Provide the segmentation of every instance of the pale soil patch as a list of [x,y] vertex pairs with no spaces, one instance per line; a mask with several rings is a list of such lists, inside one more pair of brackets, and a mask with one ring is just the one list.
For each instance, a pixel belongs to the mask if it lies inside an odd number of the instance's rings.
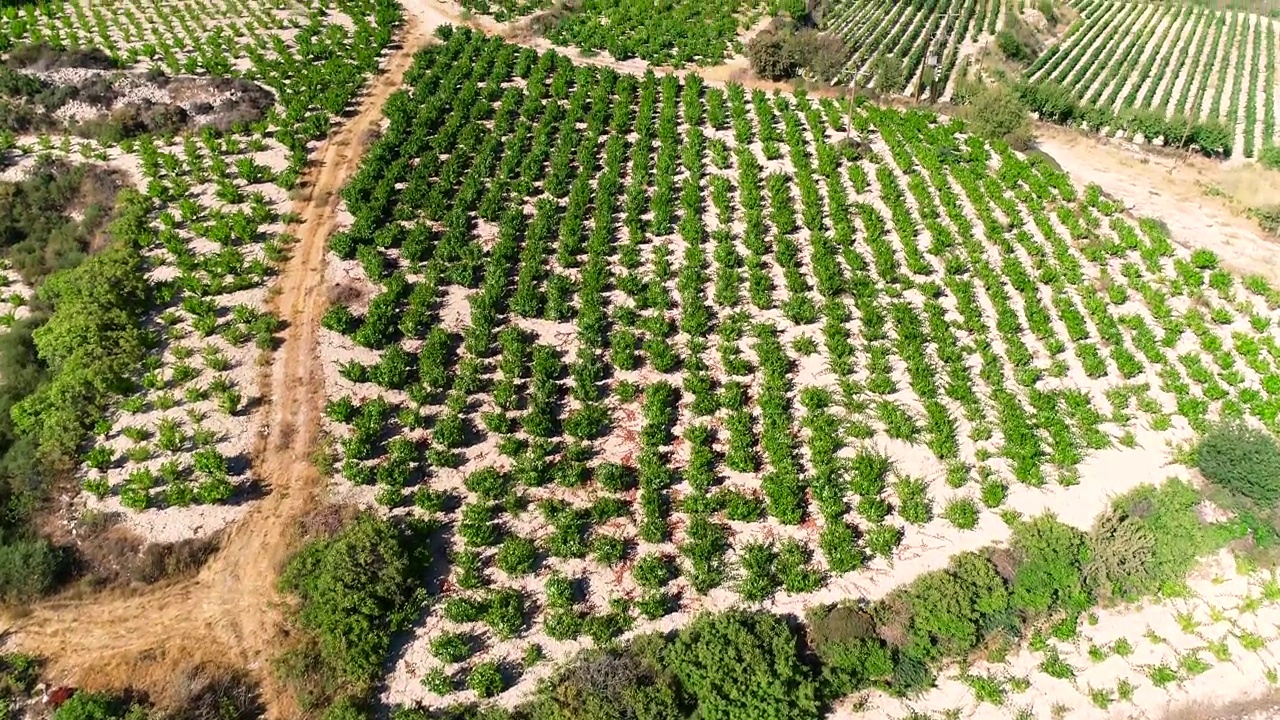
[[[1043,124],[1038,127],[1036,146],[1054,159],[1080,186],[1094,182],[1126,205],[1131,214],[1151,217],[1167,223],[1174,241],[1188,249],[1206,248],[1218,253],[1223,265],[1242,274],[1262,274],[1274,283],[1280,283],[1280,243],[1268,238],[1254,223],[1239,216],[1244,208],[1280,200],[1280,174],[1254,167],[1224,168],[1216,163],[1191,156],[1184,161],[1167,156],[1143,152],[1126,145],[1100,141],[1063,128]],[[1236,201],[1236,205],[1207,195],[1205,187],[1217,187]]]

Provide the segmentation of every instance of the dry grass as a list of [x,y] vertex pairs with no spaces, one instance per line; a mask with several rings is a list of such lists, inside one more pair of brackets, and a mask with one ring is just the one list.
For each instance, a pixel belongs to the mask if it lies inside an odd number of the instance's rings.
[[1215,188],[1231,201],[1243,208],[1253,208],[1280,204],[1280,171],[1265,168],[1255,163],[1249,163],[1240,165],[1222,168],[1211,182],[1210,188]]

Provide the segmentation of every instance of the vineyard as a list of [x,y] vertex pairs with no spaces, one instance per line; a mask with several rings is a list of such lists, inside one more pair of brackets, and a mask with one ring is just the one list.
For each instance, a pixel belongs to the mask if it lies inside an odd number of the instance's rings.
[[[1042,0],[848,0],[827,5],[777,0],[466,0],[446,8],[381,0],[70,0],[60,5],[0,3],[0,506],[0,602],[27,610],[0,629],[0,702],[34,692],[38,663],[10,651],[48,651],[51,683],[84,684],[52,720],[197,717],[454,718],[458,720],[1104,718],[1280,683],[1280,584],[1268,564],[1280,535],[1280,275],[1203,248],[1171,219],[1142,216],[1097,185],[1079,185],[1043,152],[1024,155],[959,119],[816,91],[718,79],[752,32],[808,34],[807,11],[850,50],[833,81],[881,93],[952,99],[1015,24],[1046,10]],[[1005,79],[1041,118],[1252,158],[1275,144],[1275,20],[1197,3],[1076,0],[1037,30],[1047,42]],[[241,695],[165,669],[178,692],[208,700],[207,711],[140,715],[158,680],[145,674],[189,651],[246,672]],[[114,675],[140,692],[109,700],[83,673]],[[106,573],[95,547],[129,539]]]
[[1276,74],[1277,28],[1272,18],[1236,11],[1217,11],[1198,4],[1129,3],[1102,0],[1079,3],[1081,17],[1064,42],[1047,50],[1027,72],[1033,82],[1054,82],[1068,89],[1085,107],[1084,122],[1094,127],[1128,124],[1131,131],[1155,138],[1158,132],[1144,131],[1147,118],[1185,117],[1194,122],[1217,122],[1234,132],[1227,142],[1227,151],[1250,158],[1276,141]]
[[[899,5],[863,0],[839,3],[829,17],[824,19],[826,29],[842,38],[852,54],[844,70],[833,82],[868,87],[873,86],[885,92],[906,94],[925,93],[938,98],[946,95],[957,70],[980,39],[988,39],[1001,29],[1006,14],[1021,8],[1005,0],[925,0]],[[885,87],[876,72],[876,60],[888,56],[902,60],[902,65],[891,87]]]
[[[59,373],[29,397],[10,399],[20,441],[5,440],[3,451],[23,458],[28,441],[49,458],[77,454],[82,460],[81,478],[91,508],[123,511],[127,523],[153,541],[174,541],[217,530],[239,514],[257,479],[249,476],[250,414],[258,398],[256,359],[274,346],[279,320],[266,310],[267,288],[288,251],[289,195],[309,161],[308,143],[325,134],[371,72],[399,19],[398,7],[369,2],[318,3],[313,6],[199,1],[163,6],[141,2],[66,4],[58,14],[31,6],[5,9],[0,22],[0,47],[11,49],[0,94],[2,146],[17,152],[10,175],[39,177],[45,168],[111,167],[137,186],[124,189],[109,232],[116,241],[37,294],[56,311],[22,331]],[[69,267],[83,259],[84,248],[45,250],[44,263]],[[155,132],[126,118],[157,117],[162,112],[180,121]],[[11,291],[5,326],[17,319],[27,291]],[[187,122],[199,113],[225,118],[225,124]],[[236,99],[266,97],[266,108],[248,108]],[[23,280],[42,281],[48,270],[34,273],[26,259]],[[34,236],[9,252],[29,254]],[[19,226],[5,235],[22,239],[28,228]],[[64,50],[98,45],[111,52]],[[234,84],[209,78],[235,76]]]
[[336,303],[324,318],[335,470],[355,493],[441,530],[451,546],[439,593],[391,681],[393,701],[450,702],[463,683],[481,697],[503,690],[493,668],[518,666],[544,650],[555,656],[704,608],[741,602],[803,607],[829,588],[841,595],[919,554],[931,537],[961,538],[1017,509],[1093,486],[1158,479],[1165,440],[1188,437],[1218,418],[1246,418],[1275,429],[1280,409],[1280,350],[1272,328],[1280,295],[1260,277],[1237,278],[1211,252],[1179,250],[1158,219],[1131,220],[1096,187],[1077,188],[1060,172],[964,134],[962,125],[925,114],[704,84],[697,77],[635,76],[587,67],[462,29],[422,53],[385,110],[390,123],[343,194],[353,222],[331,240]]
[[[764,17],[778,13],[785,0],[712,0],[696,3],[671,0],[584,0],[568,9],[560,9],[553,13],[546,36],[555,43],[588,51],[607,52],[617,60],[640,58],[656,65],[715,65],[724,61],[739,48],[738,35]],[[548,0],[463,0],[462,6],[471,11],[492,16],[502,22],[515,21],[548,9],[553,4]]]

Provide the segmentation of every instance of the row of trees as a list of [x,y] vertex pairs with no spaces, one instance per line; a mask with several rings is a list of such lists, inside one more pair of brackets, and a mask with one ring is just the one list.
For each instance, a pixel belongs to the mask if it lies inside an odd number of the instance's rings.
[[1227,156],[1231,154],[1234,140],[1233,126],[1213,118],[1199,119],[1184,115],[1167,116],[1159,109],[1134,108],[1117,113],[1107,106],[1086,104],[1064,86],[1050,82],[1030,82],[1018,85],[1016,89],[1019,96],[1027,106],[1045,120],[1066,124],[1082,123],[1093,129],[1123,130],[1134,135],[1141,135],[1149,141],[1160,138],[1167,147],[1194,148],[1208,155]]

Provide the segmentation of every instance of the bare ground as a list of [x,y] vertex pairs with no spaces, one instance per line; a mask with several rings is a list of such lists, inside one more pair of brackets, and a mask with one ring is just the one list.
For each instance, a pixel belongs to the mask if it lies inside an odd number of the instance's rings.
[[1242,274],[1262,274],[1274,284],[1280,283],[1280,243],[1267,235],[1251,220],[1242,216],[1248,208],[1280,202],[1280,174],[1252,164],[1235,166],[1174,152],[1153,153],[1124,143],[1083,136],[1080,132],[1041,123],[1036,130],[1036,147],[1050,156],[1080,185],[1095,183],[1109,194],[1123,202],[1133,214],[1165,221],[1176,243],[1190,249],[1205,248],[1216,252],[1226,267]]
[[130,687],[145,690],[163,704],[175,669],[207,661],[245,667],[260,676],[272,718],[297,716],[286,697],[266,669],[279,648],[282,630],[281,600],[275,588],[279,571],[295,545],[297,520],[317,503],[321,480],[309,457],[318,433],[324,393],[317,353],[317,332],[326,301],[324,270],[328,236],[333,230],[341,188],[359,164],[369,132],[378,126],[386,98],[399,86],[416,50],[427,40],[426,30],[411,16],[402,40],[363,99],[356,116],[323,143],[294,209],[302,218],[290,231],[300,239],[275,289],[274,308],[288,324],[281,347],[261,376],[264,430],[254,452],[255,476],[264,479],[268,493],[229,533],[219,553],[193,579],[132,594],[46,603],[24,616],[4,619],[3,635],[15,645],[48,658],[51,678],[91,689]]

